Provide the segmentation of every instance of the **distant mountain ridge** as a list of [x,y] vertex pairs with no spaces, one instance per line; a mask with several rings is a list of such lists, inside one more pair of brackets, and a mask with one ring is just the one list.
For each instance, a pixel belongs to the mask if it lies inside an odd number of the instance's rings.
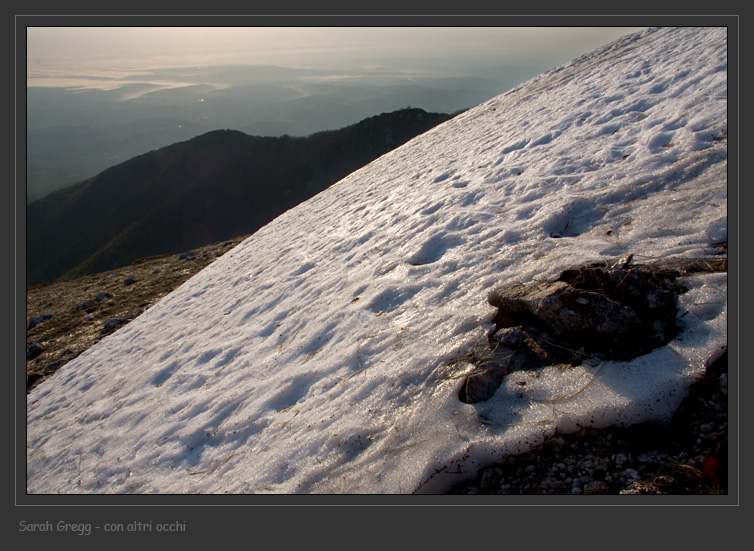
[[253,232],[290,208],[311,197],[380,156],[452,117],[447,114],[429,113],[421,109],[408,108],[375,116],[339,130],[320,132],[307,137],[257,137],[233,130],[217,130],[136,157],[104,171],[96,176],[52,193],[27,205],[27,285],[71,278],[120,267],[146,256],[180,252]]

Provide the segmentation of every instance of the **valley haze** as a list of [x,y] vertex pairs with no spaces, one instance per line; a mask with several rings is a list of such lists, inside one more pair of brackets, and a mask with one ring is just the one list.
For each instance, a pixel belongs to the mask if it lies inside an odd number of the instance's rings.
[[301,136],[354,124],[364,118],[410,106],[450,114],[474,106],[548,69],[632,30],[624,27],[591,28],[401,27],[286,27],[276,28],[242,27],[135,28],[123,27],[28,27],[27,38],[27,203],[140,154],[213,130],[231,129],[258,136]]

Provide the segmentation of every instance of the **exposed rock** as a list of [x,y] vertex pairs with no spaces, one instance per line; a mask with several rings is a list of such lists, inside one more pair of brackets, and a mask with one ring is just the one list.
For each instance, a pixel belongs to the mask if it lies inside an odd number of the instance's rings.
[[35,342],[32,342],[28,347],[26,356],[28,361],[36,358],[40,356],[45,350],[42,346]]
[[125,323],[129,320],[125,320],[117,318],[113,318],[106,320],[102,329],[100,333],[105,334],[113,332],[119,328]]
[[613,494],[728,494],[727,387],[728,349],[708,362],[703,376],[691,386],[689,393],[668,424],[644,423],[627,427],[585,428],[570,434],[556,434],[532,451],[513,456],[502,457],[496,462],[482,467],[475,479],[462,482],[448,492],[464,494]]
[[45,366],[44,371],[44,375],[49,375],[53,373],[58,369],[63,366],[65,362],[63,360],[59,360],[54,362],[53,362]]
[[498,346],[495,350],[495,359],[481,362],[467,377],[459,393],[459,399],[465,403],[475,403],[489,399],[496,391],[507,374],[513,371],[529,369],[542,364],[538,356],[525,346],[518,349],[513,349],[503,346]]
[[685,259],[671,258],[650,265],[632,264],[633,254],[620,259],[587,265],[564,271],[557,281],[527,285],[517,284],[503,286],[490,294],[489,302],[499,309],[494,320],[497,328],[490,337],[491,359],[478,354],[477,366],[467,375],[458,397],[464,403],[474,403],[487,400],[494,394],[508,373],[520,370],[532,370],[555,364],[578,365],[585,358],[627,361],[668,343],[679,331],[676,321],[678,295],[686,291],[675,281],[679,276],[697,272],[727,271],[727,259]]
[[624,269],[596,265],[564,272],[558,281],[529,286],[517,285],[501,288],[490,297],[490,302],[499,309],[496,321],[498,327],[531,327],[530,333],[543,332],[561,341],[560,345],[573,351],[584,349],[586,354],[605,358],[626,360],[641,355],[666,342],[677,333],[676,318],[676,302],[679,290],[673,283],[678,273],[660,269],[640,266]]
[[28,322],[27,329],[32,329],[40,323],[53,317],[51,314],[43,314],[43,315],[31,317]]
[[467,377],[465,382],[460,391],[459,398],[463,403],[474,403],[486,400],[493,395],[502,382],[505,376],[509,371],[507,365],[494,362],[486,362],[481,364],[471,373]]

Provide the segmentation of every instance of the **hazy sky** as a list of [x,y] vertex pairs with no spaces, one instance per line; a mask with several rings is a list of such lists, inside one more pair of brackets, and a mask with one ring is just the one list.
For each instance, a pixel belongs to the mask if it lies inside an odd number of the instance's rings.
[[357,123],[370,116],[412,106],[435,112],[453,113],[494,97],[525,81],[637,30],[633,27],[125,27],[31,27],[27,29],[27,200],[80,180],[134,156],[213,130],[228,128],[259,136],[304,136]]
[[34,86],[77,86],[110,88],[128,82],[148,82],[151,78],[144,71],[177,67],[202,67],[226,64],[252,64],[318,68],[342,72],[350,70],[388,70],[438,76],[485,76],[489,71],[532,66],[537,74],[639,29],[632,27],[368,27],[27,27],[27,84]]

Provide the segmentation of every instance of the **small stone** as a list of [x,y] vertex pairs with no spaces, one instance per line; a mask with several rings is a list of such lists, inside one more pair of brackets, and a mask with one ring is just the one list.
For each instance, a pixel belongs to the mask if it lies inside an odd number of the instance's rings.
[[499,478],[496,473],[493,469],[486,469],[483,473],[479,485],[481,489],[489,488],[497,484]]
[[506,327],[499,330],[493,337],[496,340],[502,344],[509,347],[516,348],[522,344],[528,336],[520,327]]
[[26,354],[27,360],[35,359],[36,358],[43,353],[45,349],[36,343],[32,342],[29,347]]
[[101,330],[101,334],[105,334],[111,331],[118,329],[124,322],[122,319],[112,318],[107,320]]
[[583,494],[583,490],[579,487],[578,486],[574,486],[571,490],[571,494],[575,495],[579,495]]
[[595,481],[588,484],[584,487],[584,493],[589,495],[598,494],[604,494],[608,492],[609,488],[604,482],[600,481]]
[[49,319],[52,318],[52,314],[41,314],[43,315],[31,317],[28,322],[28,329],[30,329],[34,327],[40,323]]
[[551,449],[555,452],[562,450],[565,444],[565,441],[562,436],[556,436],[547,441],[545,445]]
[[492,397],[509,371],[509,366],[506,364],[500,364],[493,361],[485,361],[476,367],[467,377],[459,392],[459,399],[465,403],[475,403],[485,401]]
[[31,373],[33,374],[28,374],[26,379],[27,381],[27,390],[30,388],[38,381],[42,378],[42,375],[35,373]]
[[562,489],[564,485],[562,482],[553,478],[549,477],[542,480],[542,488],[554,491],[558,491]]
[[58,360],[47,365],[44,370],[44,375],[48,375],[54,372],[61,367],[64,363],[62,360]]
[[133,277],[129,277],[124,280],[124,285],[128,286],[133,284],[134,282],[135,284],[135,280]]

